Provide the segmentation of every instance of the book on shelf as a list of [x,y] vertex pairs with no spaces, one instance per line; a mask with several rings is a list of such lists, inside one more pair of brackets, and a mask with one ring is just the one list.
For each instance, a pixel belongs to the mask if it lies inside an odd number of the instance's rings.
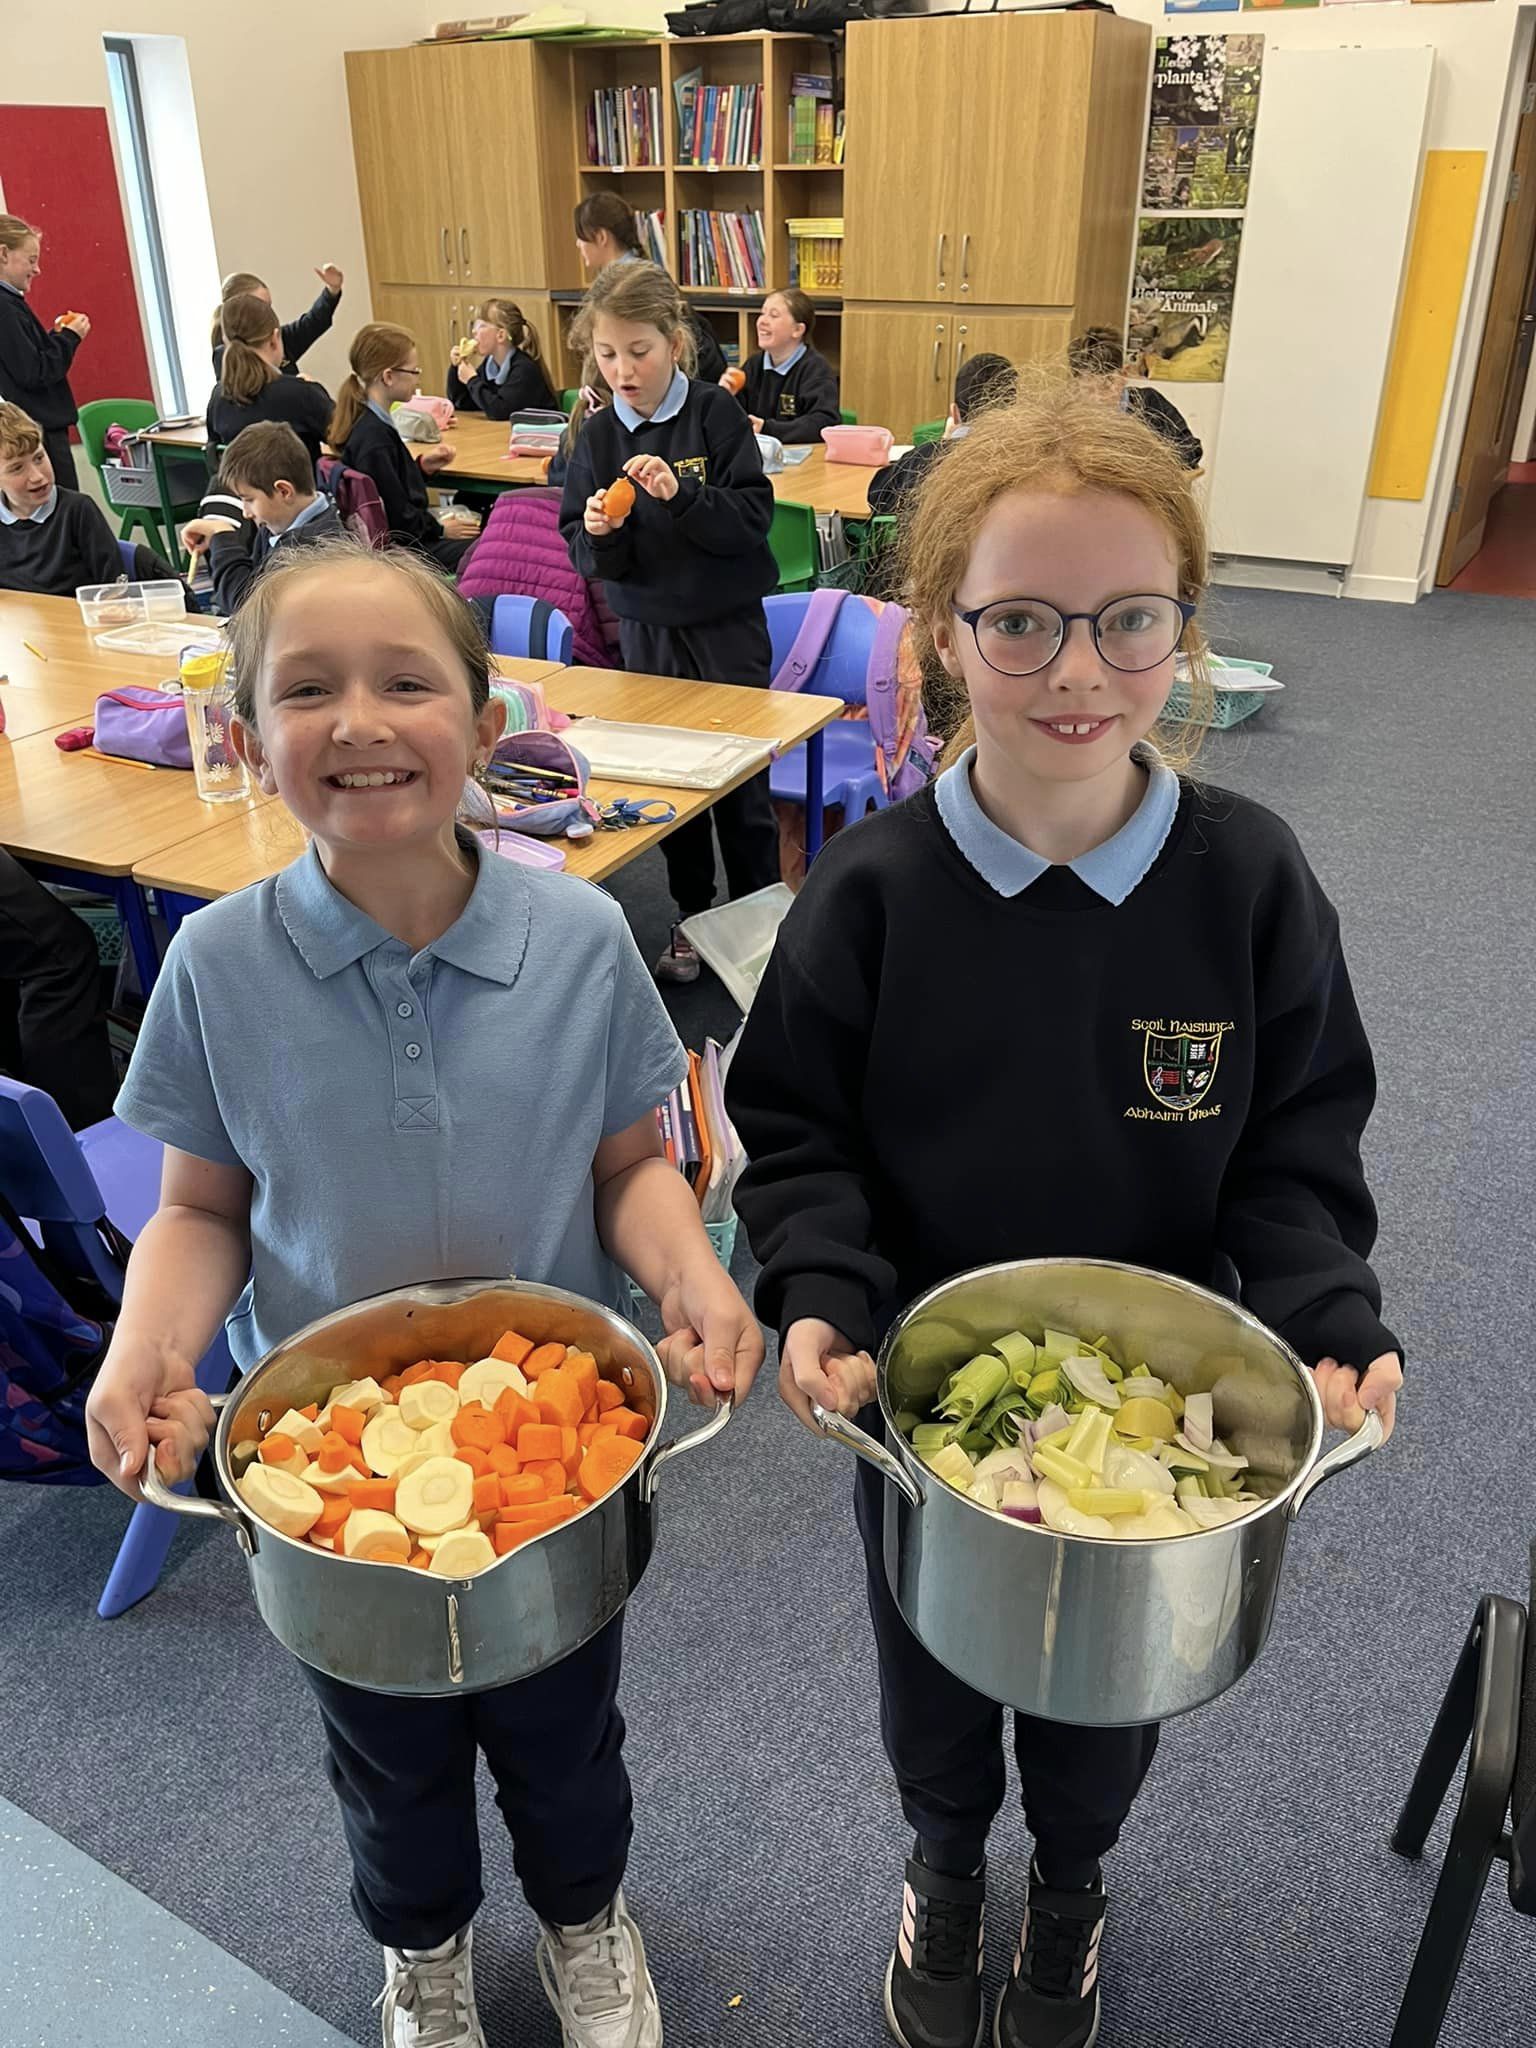
[[846,113],[844,109],[839,109],[836,118],[833,149],[833,165],[841,166],[845,159],[845,133]]
[[833,82],[830,75],[795,73],[791,80],[788,159],[791,163],[808,165],[832,161],[831,155],[822,155],[819,142],[824,120],[828,125],[829,139],[835,119],[833,108]]
[[635,219],[641,245],[647,259],[663,268],[667,267],[666,247],[663,210],[658,209],[650,212],[637,210]]
[[702,87],[703,74],[699,67],[681,75],[673,81],[677,115],[677,159],[679,163],[689,163],[693,158],[698,97]]
[[736,291],[761,291],[764,287],[766,273],[765,244],[762,217],[759,211],[730,213],[701,209],[682,209],[679,214],[679,253],[680,283],[691,288],[713,287]]
[[703,86],[697,73],[687,75],[692,82],[685,105],[682,80],[678,82],[679,106],[678,165],[698,168],[745,167],[757,164],[761,158],[763,90],[762,86]]
[[820,165],[831,165],[834,160],[835,113],[830,101],[821,101],[817,107],[814,141],[815,164]]
[[660,165],[661,117],[659,88],[634,86],[595,89],[586,112],[587,162],[613,168],[655,167]]
[[790,240],[790,283],[806,290],[838,291],[842,289],[843,218],[829,217],[793,217],[785,222]]

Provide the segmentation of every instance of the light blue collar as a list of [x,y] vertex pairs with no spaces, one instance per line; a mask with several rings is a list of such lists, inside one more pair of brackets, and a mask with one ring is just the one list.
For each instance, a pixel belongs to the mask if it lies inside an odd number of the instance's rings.
[[[1147,749],[1148,786],[1135,813],[1112,837],[1070,863],[1071,871],[1107,903],[1121,905],[1147,875],[1162,849],[1177,812],[1179,793],[1178,775]],[[994,892],[1009,899],[1022,893],[1053,865],[1001,829],[983,812],[970,779],[976,751],[974,745],[936,781],[936,800],[939,814],[958,850]]]
[[19,288],[9,282],[9,280],[0,280],[0,286],[11,292],[18,297],[25,298],[25,293]]
[[803,341],[783,363],[775,363],[765,350],[763,357],[765,369],[771,373],[783,376],[796,366],[807,352],[807,344]]
[[377,400],[369,399],[367,403],[368,409],[386,424],[393,428],[394,422],[390,413]]
[[[455,924],[422,951],[488,981],[510,987],[516,980],[527,948],[532,903],[526,876],[516,864],[475,846],[477,873],[471,895]],[[279,874],[276,884],[277,909],[291,941],[317,980],[326,980],[381,946],[400,943],[337,890],[327,876],[315,846]]]
[[516,350],[510,348],[505,361],[498,364],[494,355],[488,356],[482,366],[482,374],[488,382],[499,385],[506,381]]
[[688,396],[689,380],[681,368],[677,368],[663,400],[649,420],[640,415],[621,397],[615,394],[612,408],[625,426],[631,433],[648,424],[660,424],[671,419],[682,411]]
[[4,497],[0,495],[0,523],[10,526],[22,523],[43,524],[54,514],[58,503],[58,488],[56,484],[44,502],[32,514],[22,515],[13,511]]
[[329,506],[330,500],[324,493],[317,495],[304,507],[281,533],[268,533],[269,546],[275,547],[281,539],[296,532],[306,524],[323,515]]

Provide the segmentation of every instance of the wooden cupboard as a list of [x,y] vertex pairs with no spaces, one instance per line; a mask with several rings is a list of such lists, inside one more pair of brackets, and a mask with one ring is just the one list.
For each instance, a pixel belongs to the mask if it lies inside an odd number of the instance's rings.
[[1071,321],[1064,313],[975,313],[969,308],[886,305],[848,305],[844,310],[842,377],[845,402],[856,403],[860,419],[889,426],[900,440],[910,440],[914,426],[944,416],[951,404],[956,376],[968,356],[994,351],[1017,363],[1059,360],[1071,335]]

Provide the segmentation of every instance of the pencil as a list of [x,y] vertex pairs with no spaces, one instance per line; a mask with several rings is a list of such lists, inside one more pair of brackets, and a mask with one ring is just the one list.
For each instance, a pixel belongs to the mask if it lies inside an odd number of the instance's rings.
[[24,641],[23,645],[26,651],[33,655],[38,660],[46,663],[49,658],[29,642]]
[[80,755],[86,758],[94,758],[116,765],[153,772],[156,764],[148,762],[107,755],[92,747],[77,750]]

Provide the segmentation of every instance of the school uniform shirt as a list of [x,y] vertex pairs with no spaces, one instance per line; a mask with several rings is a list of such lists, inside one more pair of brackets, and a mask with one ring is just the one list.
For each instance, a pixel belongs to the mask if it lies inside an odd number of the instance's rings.
[[318,463],[334,409],[332,399],[321,385],[300,377],[276,376],[270,380],[250,403],[240,403],[229,397],[221,385],[215,387],[208,401],[206,415],[210,441],[227,446],[247,425],[274,420],[291,426],[303,442],[313,462]]
[[384,507],[392,541],[429,551],[443,539],[442,527],[430,512],[426,482],[416,461],[387,414],[370,402],[362,411],[341,453],[346,466],[365,472],[374,481]]
[[310,1321],[379,1291],[466,1275],[519,1276],[619,1306],[623,1282],[596,1236],[591,1168],[598,1144],[649,1113],[686,1074],[686,1058],[618,907],[606,894],[570,876],[533,871],[478,845],[475,885],[463,913],[444,935],[414,954],[331,887],[314,847],[278,875],[221,900],[184,922],[152,994],[116,1114],[166,1145],[252,1174],[252,1282],[229,1322],[231,1350],[243,1370]]
[[326,539],[345,538],[346,529],[330,498],[318,493],[281,534],[270,534],[254,522],[243,518],[237,530],[214,533],[208,550],[217,612],[227,617],[234,612],[258,576],[280,551],[289,551]]
[[[281,330],[284,354],[279,373],[286,377],[297,376],[299,359],[331,328],[341,295],[324,287],[307,311],[290,322],[282,323]],[[212,351],[212,361],[215,377],[220,377],[224,346],[221,341]]]
[[822,428],[840,424],[839,386],[837,376],[825,358],[802,342],[783,366],[775,366],[765,351],[753,355],[745,366],[746,383],[738,396],[745,412],[764,420],[764,432],[786,444],[819,442]]
[[[588,416],[569,456],[561,507],[561,529],[577,571],[603,580],[607,600],[618,618],[665,626],[699,625],[754,605],[777,585],[778,570],[767,540],[775,500],[754,437],[735,399],[718,386],[691,381],[679,370],[652,420],[643,420],[621,398]],[[640,454],[659,454],[679,476],[676,497],[662,502],[637,487],[635,508],[622,525],[606,536],[590,536],[583,525],[586,499],[618,478],[626,462]]]
[[1151,384],[1138,382],[1124,386],[1123,408],[1139,418],[1163,439],[1169,442],[1187,468],[1199,468],[1203,455],[1202,444],[1177,408]]
[[67,375],[82,338],[72,329],[50,329],[33,312],[25,296],[14,287],[0,283],[0,397],[19,405],[45,432],[66,429],[77,421],[78,413]]
[[[1285,823],[1249,799],[1152,771],[1140,809],[1113,839],[1067,866],[1046,864],[990,821],[974,795],[970,753],[923,792],[840,833],[814,865],[779,934],[729,1077],[728,1107],[752,1162],[735,1198],[762,1267],[757,1311],[782,1331],[802,1317],[822,1318],[870,1350],[906,1302],[954,1273],[996,1261],[1076,1254],[1132,1262],[1236,1293],[1311,1364],[1327,1354],[1361,1367],[1398,1344],[1380,1320],[1380,1290],[1368,1262],[1377,1220],[1360,1164],[1360,1137],[1374,1102],[1375,1073],[1340,946],[1337,917]],[[933,1000],[933,944],[945,949],[944,1001]]]
[[84,494],[56,487],[41,507],[30,515],[20,515],[0,496],[0,588],[70,598],[81,585],[118,582],[125,570],[116,539],[98,505]]
[[467,384],[459,380],[456,367],[450,366],[444,388],[457,408],[478,412],[494,420],[509,420],[515,413],[526,410],[558,410],[558,405],[541,365],[525,352],[514,347],[503,365],[497,365],[493,358],[487,358]]
[[927,476],[932,466],[944,453],[949,443],[936,438],[913,447],[897,461],[875,471],[870,477],[867,494],[871,516],[899,516],[912,494]]

